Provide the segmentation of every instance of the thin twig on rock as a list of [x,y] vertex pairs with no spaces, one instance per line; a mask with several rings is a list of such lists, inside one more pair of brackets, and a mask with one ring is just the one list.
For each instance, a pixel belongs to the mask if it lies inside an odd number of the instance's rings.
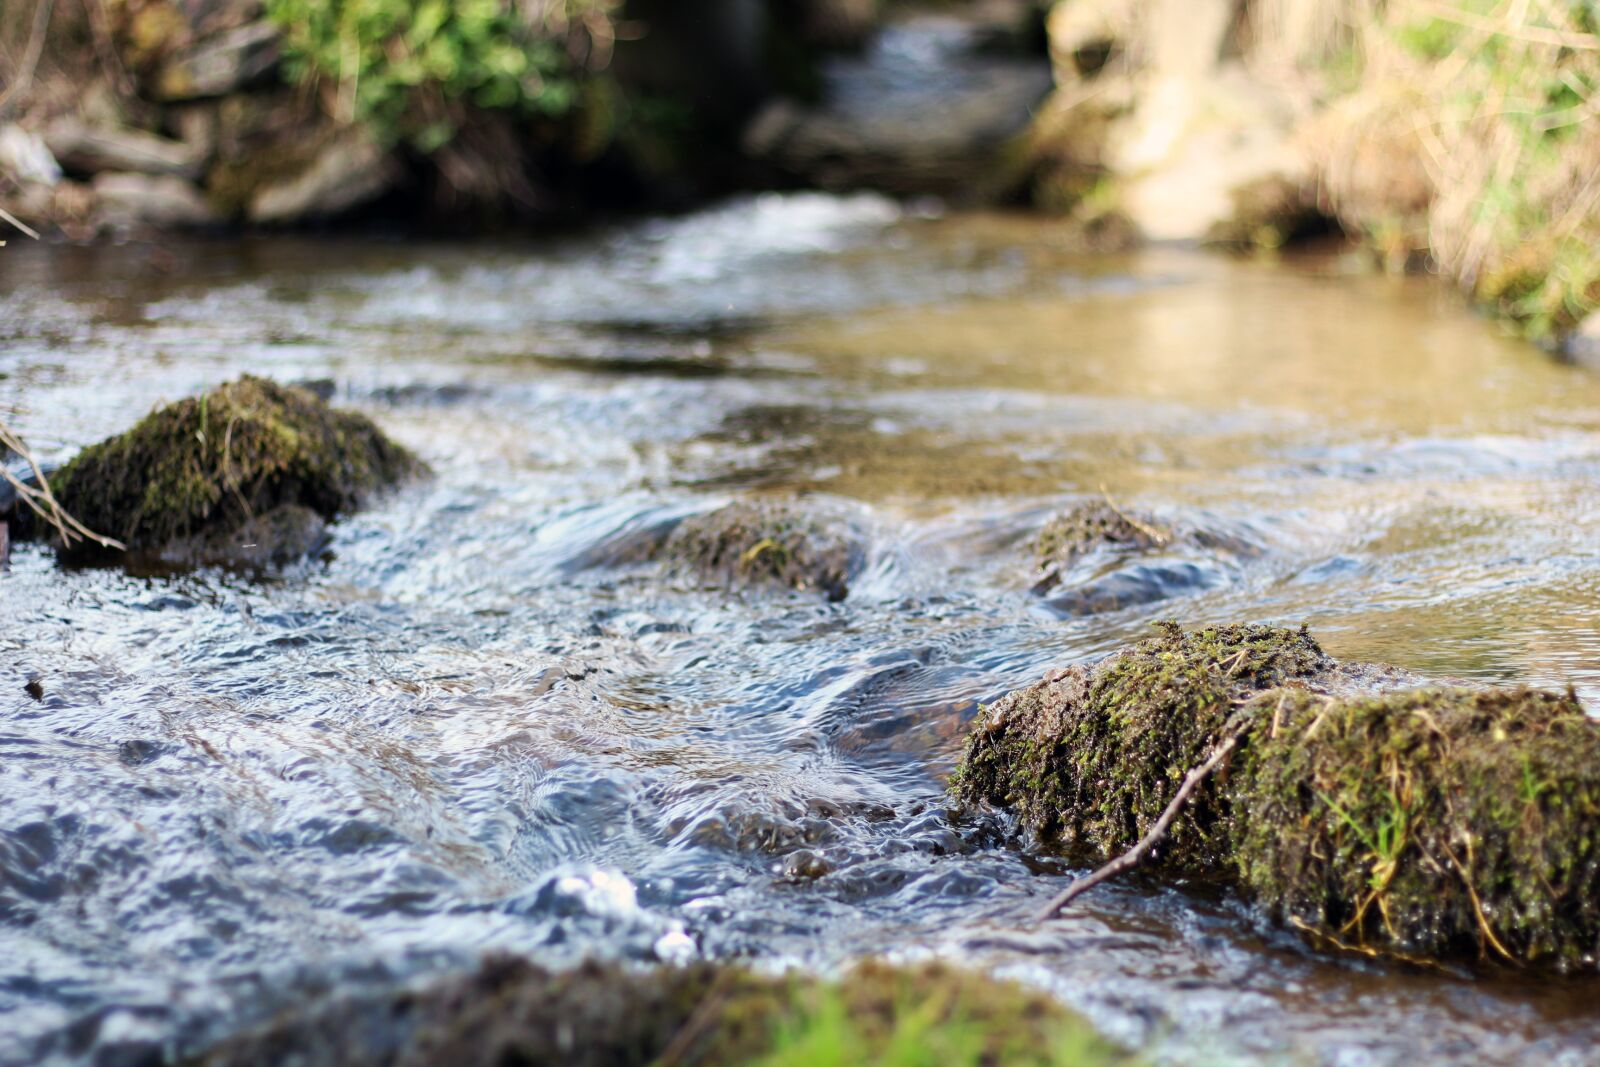
[[68,546],[80,539],[94,542],[106,548],[125,550],[126,546],[120,541],[91,531],[63,508],[54,496],[42,467],[23,441],[0,421],[0,450],[8,450],[20,457],[30,466],[37,484],[31,484],[14,475],[6,466],[0,463],[0,478],[11,485],[21,500],[41,518],[55,528],[63,546]]
[[1188,772],[1173,798],[1147,834],[1129,850],[1088,875],[1076,880],[1047,904],[1035,917],[1035,921],[1047,921],[1055,917],[1064,907],[1078,896],[1099,884],[1137,867],[1154,847],[1166,836],[1172,823],[1196,790],[1237,747],[1246,725],[1241,724],[1219,743],[1203,763]]

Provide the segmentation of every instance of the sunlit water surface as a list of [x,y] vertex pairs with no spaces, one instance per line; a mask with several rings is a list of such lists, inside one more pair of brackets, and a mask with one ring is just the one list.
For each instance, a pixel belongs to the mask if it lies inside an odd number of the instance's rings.
[[[20,547],[0,593],[0,1061],[94,1058],[118,1063],[183,1054],[321,990],[417,979],[498,948],[558,965],[593,955],[642,960],[741,956],[826,969],[863,954],[947,957],[1045,986],[1111,1033],[1181,1059],[1327,1063],[1600,1062],[1596,984],[1427,975],[1312,955],[1232,898],[1135,877],[1100,891],[1047,928],[1027,918],[1073,871],[1007,843],[998,820],[951,821],[941,791],[977,702],[1141,636],[1152,620],[1308,622],[1334,654],[1399,663],[1431,676],[1563,686],[1599,695],[1600,381],[1499,335],[1429,279],[1386,279],[1338,257],[1267,265],[1165,250],[1085,259],[1037,219],[907,217],[885,200],[790,195],[546,243],[448,245],[290,239],[158,248],[6,249],[0,279],[0,412],[56,462],[166,402],[245,372],[333,382],[338,400],[369,413],[438,471],[339,527],[329,556],[266,579],[213,571],[153,578],[59,568],[43,550]],[[846,601],[697,589],[628,560],[641,537],[740,495],[798,491],[846,499],[873,535],[869,566]],[[1046,603],[1030,595],[1026,541],[1054,509],[1103,493],[1169,521],[1225,530],[1252,551],[1220,559],[1186,550],[1068,581],[1100,596]]]

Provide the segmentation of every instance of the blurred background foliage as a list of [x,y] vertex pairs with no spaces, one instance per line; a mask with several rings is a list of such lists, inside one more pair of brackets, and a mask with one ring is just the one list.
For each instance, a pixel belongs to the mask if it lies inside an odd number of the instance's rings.
[[[1551,344],[1577,329],[1600,303],[1600,11],[1594,0],[20,0],[0,7],[0,203],[75,235],[103,231],[112,192],[139,192],[134,216],[157,225],[320,221],[377,203],[393,217],[479,226],[615,210],[670,210],[738,189],[807,186],[939,195],[960,203],[1013,203],[1059,217],[1092,247],[1115,246],[1145,235],[1261,250],[1332,231],[1360,242],[1391,269],[1436,269],[1524,335]],[[1012,92],[1016,136],[996,140],[994,122],[967,137],[960,159],[936,158],[983,102],[948,94],[961,78],[984,85],[997,46],[1042,77],[1040,93]],[[971,48],[961,53],[909,49],[893,34],[918,19],[964,22]],[[191,184],[163,189],[162,212],[124,170]],[[934,95],[914,114],[903,98],[922,90]],[[157,137],[106,154],[129,134]]]
[[284,30],[284,76],[292,83],[314,87],[328,112],[343,121],[368,123],[383,140],[409,138],[422,151],[433,150],[450,140],[449,102],[459,101],[481,109],[506,109],[530,116],[565,117],[580,97],[578,80],[590,71],[604,69],[612,55],[617,0],[290,0],[266,0],[266,16]]

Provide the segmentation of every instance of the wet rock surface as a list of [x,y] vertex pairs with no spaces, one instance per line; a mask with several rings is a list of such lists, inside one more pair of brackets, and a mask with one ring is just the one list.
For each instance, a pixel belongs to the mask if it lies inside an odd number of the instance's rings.
[[[204,562],[281,563],[316,549],[325,538],[324,522],[356,509],[382,489],[427,470],[415,456],[391,441],[365,416],[334,410],[310,393],[247,375],[199,397],[186,399],[156,411],[126,433],[86,449],[58,472],[52,483],[62,505],[89,528],[127,544],[129,558],[180,564]],[[61,551],[69,558],[84,558],[92,552],[81,544]]]
[[681,576],[734,589],[765,586],[820,592],[830,600],[843,600],[865,561],[865,541],[859,528],[839,509],[818,500],[746,500],[682,521],[659,550],[670,570]]
[[1241,564],[1261,555],[1261,546],[1242,534],[1189,522],[1172,522],[1118,506],[1107,497],[1084,502],[1051,518],[1033,540],[1034,576],[1032,590],[1053,611],[1064,616],[1090,615],[1150,603],[1227,583],[1235,576]]
[[1593,970],[1600,933],[1600,732],[1573,696],[1527,689],[1418,688],[1397,672],[1340,666],[1305,632],[1261,626],[1227,626],[1186,632],[1168,623],[1159,634],[1090,668],[1068,667],[987,707],[975,725],[952,789],[958,801],[1006,806],[1040,839],[1098,858],[1124,852],[1152,829],[1184,777],[1229,736],[1241,738],[1228,769],[1201,786],[1156,853],[1161,868],[1231,881],[1276,919],[1323,946],[1410,959],[1466,957],[1569,971]]

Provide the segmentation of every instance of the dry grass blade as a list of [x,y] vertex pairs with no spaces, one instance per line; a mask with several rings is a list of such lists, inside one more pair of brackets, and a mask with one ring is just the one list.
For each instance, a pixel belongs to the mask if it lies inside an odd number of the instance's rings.
[[18,70],[10,85],[0,95],[0,118],[3,118],[32,85],[33,77],[43,50],[46,34],[53,9],[53,0],[39,0],[25,53]]
[[0,465],[0,478],[11,485],[21,500],[42,519],[56,530],[64,547],[80,540],[89,541],[111,549],[126,550],[126,546],[116,539],[91,531],[65,510],[56,499],[41,466],[27,446],[6,424],[0,421],[0,447],[21,457],[33,471],[38,484],[30,484],[14,475],[7,467]]
[[[2,208],[0,208],[0,218],[7,222],[22,232],[29,237],[35,240],[39,239],[39,233],[13,216]],[[0,242],[1,246],[5,242]]]
[[1497,20],[1472,13],[1435,0],[1417,0],[1416,6],[1434,17],[1489,34],[1495,34],[1532,43],[1585,51],[1600,51],[1600,38],[1590,34],[1565,31],[1551,27],[1526,24],[1526,9],[1514,9],[1504,20]]

